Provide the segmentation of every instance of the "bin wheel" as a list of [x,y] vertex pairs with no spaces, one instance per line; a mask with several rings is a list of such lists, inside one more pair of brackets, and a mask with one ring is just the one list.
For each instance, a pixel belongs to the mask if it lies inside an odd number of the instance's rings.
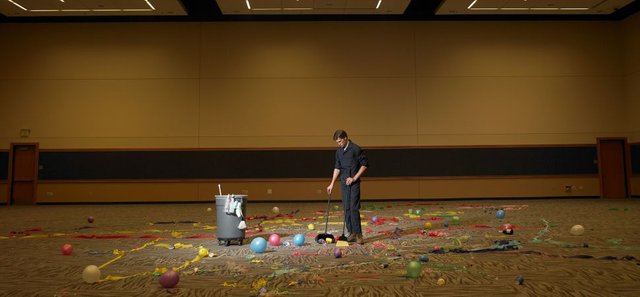
[[219,245],[221,245],[225,244],[225,241],[223,240],[219,240]]
[[230,245],[230,241],[228,239],[225,243],[225,246],[229,246]]

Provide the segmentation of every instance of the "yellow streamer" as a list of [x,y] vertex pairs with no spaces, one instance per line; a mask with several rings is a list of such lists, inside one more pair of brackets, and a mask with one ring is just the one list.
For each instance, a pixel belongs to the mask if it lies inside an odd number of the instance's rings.
[[[117,249],[113,250],[113,254],[117,256],[113,259],[99,266],[99,270],[109,265],[122,258],[127,252],[128,251],[121,251]],[[133,252],[141,250],[156,243],[159,239],[156,239],[152,241],[147,243],[146,243],[142,246],[131,250],[128,252]]]
[[113,281],[125,279],[133,277],[141,276],[149,274],[149,272],[142,272],[133,275],[123,276],[115,276],[109,275],[102,279],[96,282],[99,282],[97,283],[108,281]]
[[191,244],[185,244],[179,243],[175,243],[174,246],[174,248],[191,248],[194,246]]
[[239,283],[234,283],[224,282],[223,285],[225,287],[235,287],[233,288],[241,287],[241,284]]

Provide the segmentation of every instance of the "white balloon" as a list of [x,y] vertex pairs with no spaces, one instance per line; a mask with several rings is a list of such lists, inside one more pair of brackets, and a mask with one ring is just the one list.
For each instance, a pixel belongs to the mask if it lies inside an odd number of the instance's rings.
[[93,283],[97,282],[100,278],[101,277],[101,273],[98,267],[94,265],[89,265],[83,270],[82,275],[82,277],[85,282],[89,283]]
[[570,229],[570,233],[573,235],[577,236],[582,235],[585,231],[583,226],[581,225],[575,225]]

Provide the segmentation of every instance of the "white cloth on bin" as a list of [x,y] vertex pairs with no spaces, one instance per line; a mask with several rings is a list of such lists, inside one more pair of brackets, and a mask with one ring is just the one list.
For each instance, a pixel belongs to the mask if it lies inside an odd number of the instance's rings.
[[241,220],[238,226],[238,229],[246,229],[246,224],[242,210],[242,199],[235,199],[235,195],[229,194],[228,194],[225,200],[224,211],[227,215],[234,215],[240,218],[241,218]]
[[232,207],[233,199],[231,195],[232,194],[228,194],[226,200],[225,199],[224,212],[227,214],[231,214],[232,212]]
[[236,209],[235,208],[236,213],[236,217],[237,216],[242,219],[241,220],[238,226],[238,229],[246,229],[246,222],[245,222],[242,210],[242,202],[238,203]]

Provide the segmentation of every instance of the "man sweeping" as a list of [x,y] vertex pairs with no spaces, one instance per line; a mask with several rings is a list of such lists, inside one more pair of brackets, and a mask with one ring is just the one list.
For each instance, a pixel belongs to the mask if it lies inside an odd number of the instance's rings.
[[336,151],[335,164],[331,182],[327,189],[327,193],[330,195],[333,189],[335,180],[340,177],[342,189],[342,198],[346,228],[349,234],[347,238],[347,242],[355,242],[359,244],[364,244],[361,225],[360,214],[360,178],[367,169],[368,165],[368,160],[363,150],[349,139],[346,131],[342,130],[336,130],[333,136],[333,140],[337,143],[338,147]]

